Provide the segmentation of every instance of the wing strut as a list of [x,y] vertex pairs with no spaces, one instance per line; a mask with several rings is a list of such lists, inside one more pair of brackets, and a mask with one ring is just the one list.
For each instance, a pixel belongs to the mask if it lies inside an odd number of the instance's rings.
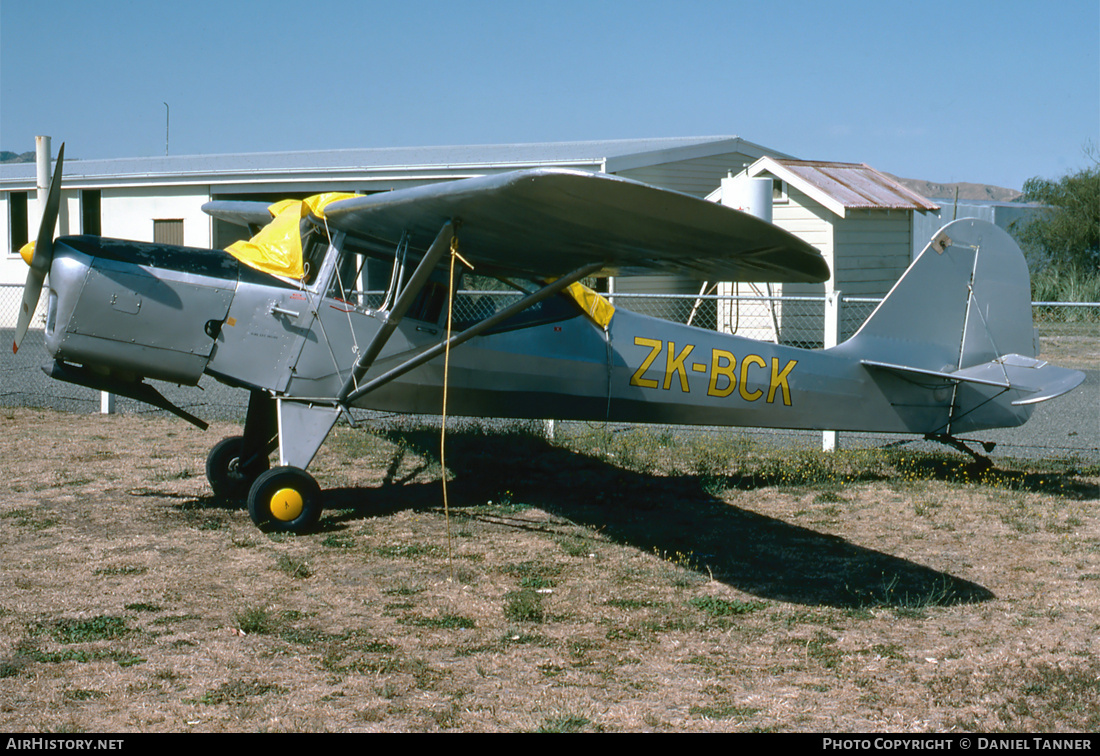
[[586,265],[558,279],[447,340],[441,342],[359,387],[349,392],[342,392],[339,401],[348,404],[435,358],[443,354],[445,350],[459,345],[510,318],[522,311],[558,293],[573,283],[601,269],[605,263],[600,262]]
[[408,282],[399,293],[393,307],[385,314],[385,318],[380,328],[357,361],[352,372],[342,388],[338,397],[340,403],[345,404],[350,400],[349,396],[357,389],[358,385],[386,344],[423,287],[444,253],[449,250],[454,233],[454,227],[451,221],[446,221],[422,259]]

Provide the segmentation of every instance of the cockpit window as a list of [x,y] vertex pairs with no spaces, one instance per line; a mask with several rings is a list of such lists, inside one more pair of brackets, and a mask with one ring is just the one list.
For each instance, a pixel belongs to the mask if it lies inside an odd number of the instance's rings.
[[408,311],[407,316],[416,320],[433,324],[439,324],[444,315],[447,297],[447,287],[445,282],[438,281],[430,279],[421,290]]
[[[453,329],[457,331],[470,327],[492,316],[541,288],[543,284],[529,280],[499,279],[483,276],[465,275],[462,281],[462,289],[456,294],[453,311]],[[559,293],[525,309],[490,329],[489,333],[511,330],[539,324],[556,322],[578,316],[580,311],[572,300]]]
[[305,285],[312,285],[315,281],[323,263],[325,255],[329,247],[329,240],[323,229],[317,227],[307,219],[300,221],[301,236],[303,281]]
[[[368,255],[358,254],[345,246],[326,293],[328,297],[340,300],[362,310],[381,308],[387,301],[391,307],[398,293],[387,291],[394,277],[401,278],[400,271],[392,270],[393,262],[385,263]],[[452,328],[456,333],[478,324],[542,288],[545,284],[535,281],[497,278],[466,273],[459,278],[453,303]],[[526,308],[490,329],[487,333],[499,332],[570,319],[583,313],[574,300],[565,294],[558,294]],[[436,270],[416,296],[404,317],[435,326],[446,326],[448,289],[446,269]]]
[[346,251],[340,256],[326,294],[327,297],[334,298],[358,307],[365,307],[366,304],[362,287],[362,271],[366,258]]

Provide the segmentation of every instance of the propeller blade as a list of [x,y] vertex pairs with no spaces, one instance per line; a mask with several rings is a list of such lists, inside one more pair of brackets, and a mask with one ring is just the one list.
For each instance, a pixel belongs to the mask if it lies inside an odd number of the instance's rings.
[[16,353],[29,327],[31,319],[38,303],[45,278],[52,264],[53,252],[53,235],[59,213],[61,193],[61,180],[65,146],[63,142],[58,153],[48,192],[46,205],[40,223],[38,235],[25,286],[13,344],[13,354]]

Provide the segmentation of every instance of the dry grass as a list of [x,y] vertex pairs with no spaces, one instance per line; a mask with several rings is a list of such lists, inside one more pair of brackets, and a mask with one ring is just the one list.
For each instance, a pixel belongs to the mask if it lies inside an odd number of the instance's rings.
[[1060,366],[1084,370],[1096,370],[1100,365],[1100,337],[1091,334],[1097,330],[1097,326],[1093,325],[1089,332],[1082,333],[1082,329],[1066,328],[1067,333],[1044,336],[1041,340],[1040,358]]
[[244,511],[212,500],[202,473],[206,450],[232,427],[201,432],[171,420],[67,415],[0,409],[0,448],[8,491],[0,509],[0,730],[11,731],[1096,731],[1100,726],[1100,520],[1096,511],[1098,470],[1070,462],[1022,463],[983,476],[955,456],[849,453],[834,456],[767,452],[739,440],[651,433],[613,434],[598,428],[552,446],[531,434],[456,434],[449,443],[451,517],[442,514],[435,436],[426,432],[376,434],[339,428],[312,467],[330,501],[318,533],[278,538],[255,531]]

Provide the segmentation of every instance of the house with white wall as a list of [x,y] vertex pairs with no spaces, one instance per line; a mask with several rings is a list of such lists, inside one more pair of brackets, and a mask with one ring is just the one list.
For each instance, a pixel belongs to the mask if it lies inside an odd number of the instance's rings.
[[[937,205],[866,164],[809,161],[763,156],[737,175],[728,177],[707,198],[737,207],[743,196],[737,184],[762,180],[771,182],[770,220],[821,250],[832,274],[824,284],[724,284],[718,289],[721,294],[823,297],[832,291],[855,297],[883,297],[910,264],[917,219],[940,210]],[[719,311],[719,330],[788,343],[820,344],[822,331],[819,318],[789,318],[785,326],[780,304],[765,311],[755,302],[748,313],[735,302]],[[841,338],[848,336],[859,326],[855,318],[841,323]],[[795,309],[797,303],[784,305]]]

